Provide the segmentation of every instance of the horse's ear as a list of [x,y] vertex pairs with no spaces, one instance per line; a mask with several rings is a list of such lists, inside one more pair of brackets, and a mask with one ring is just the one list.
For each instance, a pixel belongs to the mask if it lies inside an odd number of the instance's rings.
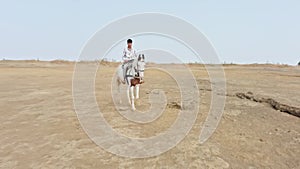
[[138,57],[138,61],[142,60],[141,59],[141,54],[139,54]]
[[145,59],[144,54],[142,54],[143,61]]

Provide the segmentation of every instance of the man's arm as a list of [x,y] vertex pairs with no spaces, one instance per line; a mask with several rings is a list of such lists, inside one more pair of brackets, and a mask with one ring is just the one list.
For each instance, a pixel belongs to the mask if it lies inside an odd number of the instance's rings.
[[136,58],[137,58],[136,50],[134,50],[133,53],[133,57]]
[[127,51],[126,53],[126,48],[124,48],[123,53],[122,59],[124,63],[125,61],[125,64],[128,60]]

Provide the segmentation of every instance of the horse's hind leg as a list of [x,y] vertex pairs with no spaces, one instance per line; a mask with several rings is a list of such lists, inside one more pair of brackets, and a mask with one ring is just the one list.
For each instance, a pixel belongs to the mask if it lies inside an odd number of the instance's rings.
[[122,99],[120,93],[120,88],[121,82],[119,78],[118,77],[116,83],[117,81],[117,88],[119,100],[119,103],[122,104]]
[[139,99],[139,85],[137,85],[135,86],[136,90],[136,99]]

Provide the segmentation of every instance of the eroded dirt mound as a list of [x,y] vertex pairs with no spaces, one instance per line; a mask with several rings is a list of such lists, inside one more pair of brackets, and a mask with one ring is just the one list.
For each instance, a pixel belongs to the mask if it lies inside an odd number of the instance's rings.
[[246,92],[248,93],[236,93],[236,96],[241,99],[246,99],[261,103],[266,103],[270,105],[270,106],[276,110],[280,110],[279,111],[288,113],[295,116],[300,117],[300,108],[284,104],[281,103],[271,98],[268,98],[256,96],[251,92]]

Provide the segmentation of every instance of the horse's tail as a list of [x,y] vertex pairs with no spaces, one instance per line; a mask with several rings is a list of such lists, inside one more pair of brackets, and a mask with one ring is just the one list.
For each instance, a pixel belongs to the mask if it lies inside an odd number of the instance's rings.
[[118,92],[120,90],[120,86],[121,84],[125,84],[125,82],[123,76],[123,70],[122,65],[120,65],[117,70],[117,76],[116,81],[118,89]]
[[120,88],[121,82],[118,76],[117,81],[116,79],[118,93],[120,93]]

